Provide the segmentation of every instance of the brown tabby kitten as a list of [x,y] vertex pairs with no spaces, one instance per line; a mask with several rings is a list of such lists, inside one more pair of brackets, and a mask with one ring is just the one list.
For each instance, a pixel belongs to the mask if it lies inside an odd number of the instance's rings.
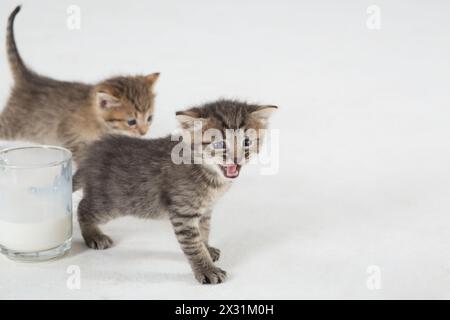
[[[191,266],[198,282],[215,284],[224,281],[226,273],[212,263],[219,259],[220,251],[209,245],[209,234],[211,214],[215,202],[230,186],[232,182],[239,174],[242,164],[258,151],[259,142],[262,138],[261,130],[255,135],[247,135],[248,132],[266,128],[269,116],[277,108],[273,106],[261,106],[226,100],[219,101],[176,113],[182,128],[183,137],[190,137],[194,134],[201,137],[193,141],[183,138],[181,142],[173,140],[173,136],[150,140],[114,135],[95,142],[90,146],[74,177],[74,191],[83,187],[83,197],[78,207],[78,217],[82,235],[87,245],[94,249],[106,249],[113,245],[113,241],[100,230],[99,226],[119,216],[130,215],[142,218],[154,218],[167,216],[170,220],[179,243]],[[176,164],[179,147],[193,151],[188,160],[201,158],[208,161],[196,164],[191,161],[183,164]],[[225,141],[221,134],[230,129],[238,130],[242,135],[227,133]],[[205,134],[213,129],[218,135],[213,136]],[[234,155],[230,155],[231,149],[237,149]],[[195,124],[202,123],[201,130]],[[241,154],[242,158],[236,157],[235,154]]]
[[154,110],[154,99],[153,86],[159,76],[159,72],[144,76],[125,77],[121,76],[105,80],[95,85],[89,85],[81,83],[59,81],[42,76],[27,68],[18,52],[14,38],[13,25],[15,17],[20,10],[19,6],[10,14],[7,31],[7,48],[9,61],[15,82],[6,106],[0,116],[0,139],[8,140],[21,139],[39,143],[61,145],[71,150],[76,161],[80,159],[87,144],[107,133],[118,133],[139,136],[146,134],[151,123]]

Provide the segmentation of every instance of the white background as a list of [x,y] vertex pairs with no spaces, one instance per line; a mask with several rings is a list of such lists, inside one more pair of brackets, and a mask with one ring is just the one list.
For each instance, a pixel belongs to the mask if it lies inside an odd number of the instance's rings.
[[[162,136],[176,127],[174,111],[223,96],[280,106],[278,113],[273,119],[272,128],[280,129],[279,171],[275,175],[263,176],[255,166],[244,170],[229,193],[218,204],[213,217],[212,244],[222,249],[220,265],[231,275],[226,283],[216,286],[202,286],[196,283],[167,221],[140,221],[127,218],[115,221],[104,228],[116,242],[116,247],[102,252],[86,249],[76,225],[72,252],[61,260],[36,264],[18,264],[0,258],[0,298],[183,298],[187,299],[246,298],[450,298],[450,171],[450,93],[450,25],[448,1],[175,1],[21,1],[23,8],[16,20],[16,35],[19,48],[26,62],[39,72],[60,79],[95,82],[111,75],[160,72],[156,114],[150,136]],[[0,102],[4,104],[12,83],[3,40],[0,44]],[[81,30],[68,30],[66,9],[71,3],[81,7]],[[367,6],[377,4],[381,10],[381,30],[367,29]],[[81,267],[81,290],[69,290],[66,286],[70,264]],[[371,264],[381,269],[381,289],[371,291],[366,284],[370,275],[366,270]],[[0,4],[1,39],[5,39],[6,17],[18,2],[2,0]]]

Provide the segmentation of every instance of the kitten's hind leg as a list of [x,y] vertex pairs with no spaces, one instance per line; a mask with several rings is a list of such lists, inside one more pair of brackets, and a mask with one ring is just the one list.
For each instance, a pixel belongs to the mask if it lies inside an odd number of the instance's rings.
[[78,206],[78,219],[82,235],[87,246],[93,249],[102,250],[110,248],[113,244],[113,240],[108,236],[101,231],[98,225],[107,222],[111,219],[105,216],[96,215],[91,209],[87,200],[88,199],[82,199]]
[[18,127],[14,126],[14,121],[12,121],[8,120],[4,113],[6,112],[4,111],[3,110],[3,114],[0,115],[0,140],[14,140],[19,138],[19,136],[17,132],[17,128]]
[[93,249],[98,250],[102,250],[107,249],[113,246],[113,240],[99,229],[98,225],[83,225],[80,223],[81,232],[87,246]]

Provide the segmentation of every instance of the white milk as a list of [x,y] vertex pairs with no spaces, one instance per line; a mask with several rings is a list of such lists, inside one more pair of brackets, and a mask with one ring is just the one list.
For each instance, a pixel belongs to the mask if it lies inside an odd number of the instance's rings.
[[[71,238],[72,230],[71,176],[72,172],[69,162],[61,165],[51,165],[47,167],[11,167],[0,165],[0,246],[9,250],[27,253],[50,250],[59,247],[67,240]],[[2,156],[5,163],[20,164],[45,164],[63,158],[59,151],[41,149],[27,152],[24,148]]]
[[66,240],[70,238],[72,233],[72,223],[70,214],[62,216],[60,212],[59,217],[55,215],[55,218],[35,223],[16,223],[1,221],[0,219],[0,245],[10,250],[25,252],[31,252],[47,250],[55,248],[63,244]]
[[63,244],[65,240],[70,239],[72,232],[72,216],[67,204],[62,201],[57,197],[50,195],[46,195],[38,196],[21,192],[17,192],[12,188],[3,192],[0,203],[0,245],[10,250],[25,252],[31,252],[47,250],[55,248]]

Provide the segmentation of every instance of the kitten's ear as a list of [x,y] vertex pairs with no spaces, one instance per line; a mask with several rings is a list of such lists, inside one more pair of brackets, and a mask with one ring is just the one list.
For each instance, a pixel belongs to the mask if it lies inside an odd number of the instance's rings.
[[261,106],[256,110],[251,113],[251,116],[255,119],[259,121],[264,124],[267,124],[268,120],[274,111],[278,109],[278,107],[273,105],[268,105],[264,106]]
[[160,75],[160,73],[158,72],[154,73],[153,73],[146,76],[145,77],[149,84],[152,85],[157,81]]
[[178,121],[180,124],[181,128],[188,130],[196,130],[201,129],[198,127],[205,125],[208,120],[204,118],[201,118],[199,114],[193,111],[180,111],[176,112],[176,117]]
[[96,98],[97,104],[100,108],[105,109],[113,108],[115,107],[119,107],[121,104],[119,99],[112,95],[108,93],[104,92],[97,92],[96,94]]

